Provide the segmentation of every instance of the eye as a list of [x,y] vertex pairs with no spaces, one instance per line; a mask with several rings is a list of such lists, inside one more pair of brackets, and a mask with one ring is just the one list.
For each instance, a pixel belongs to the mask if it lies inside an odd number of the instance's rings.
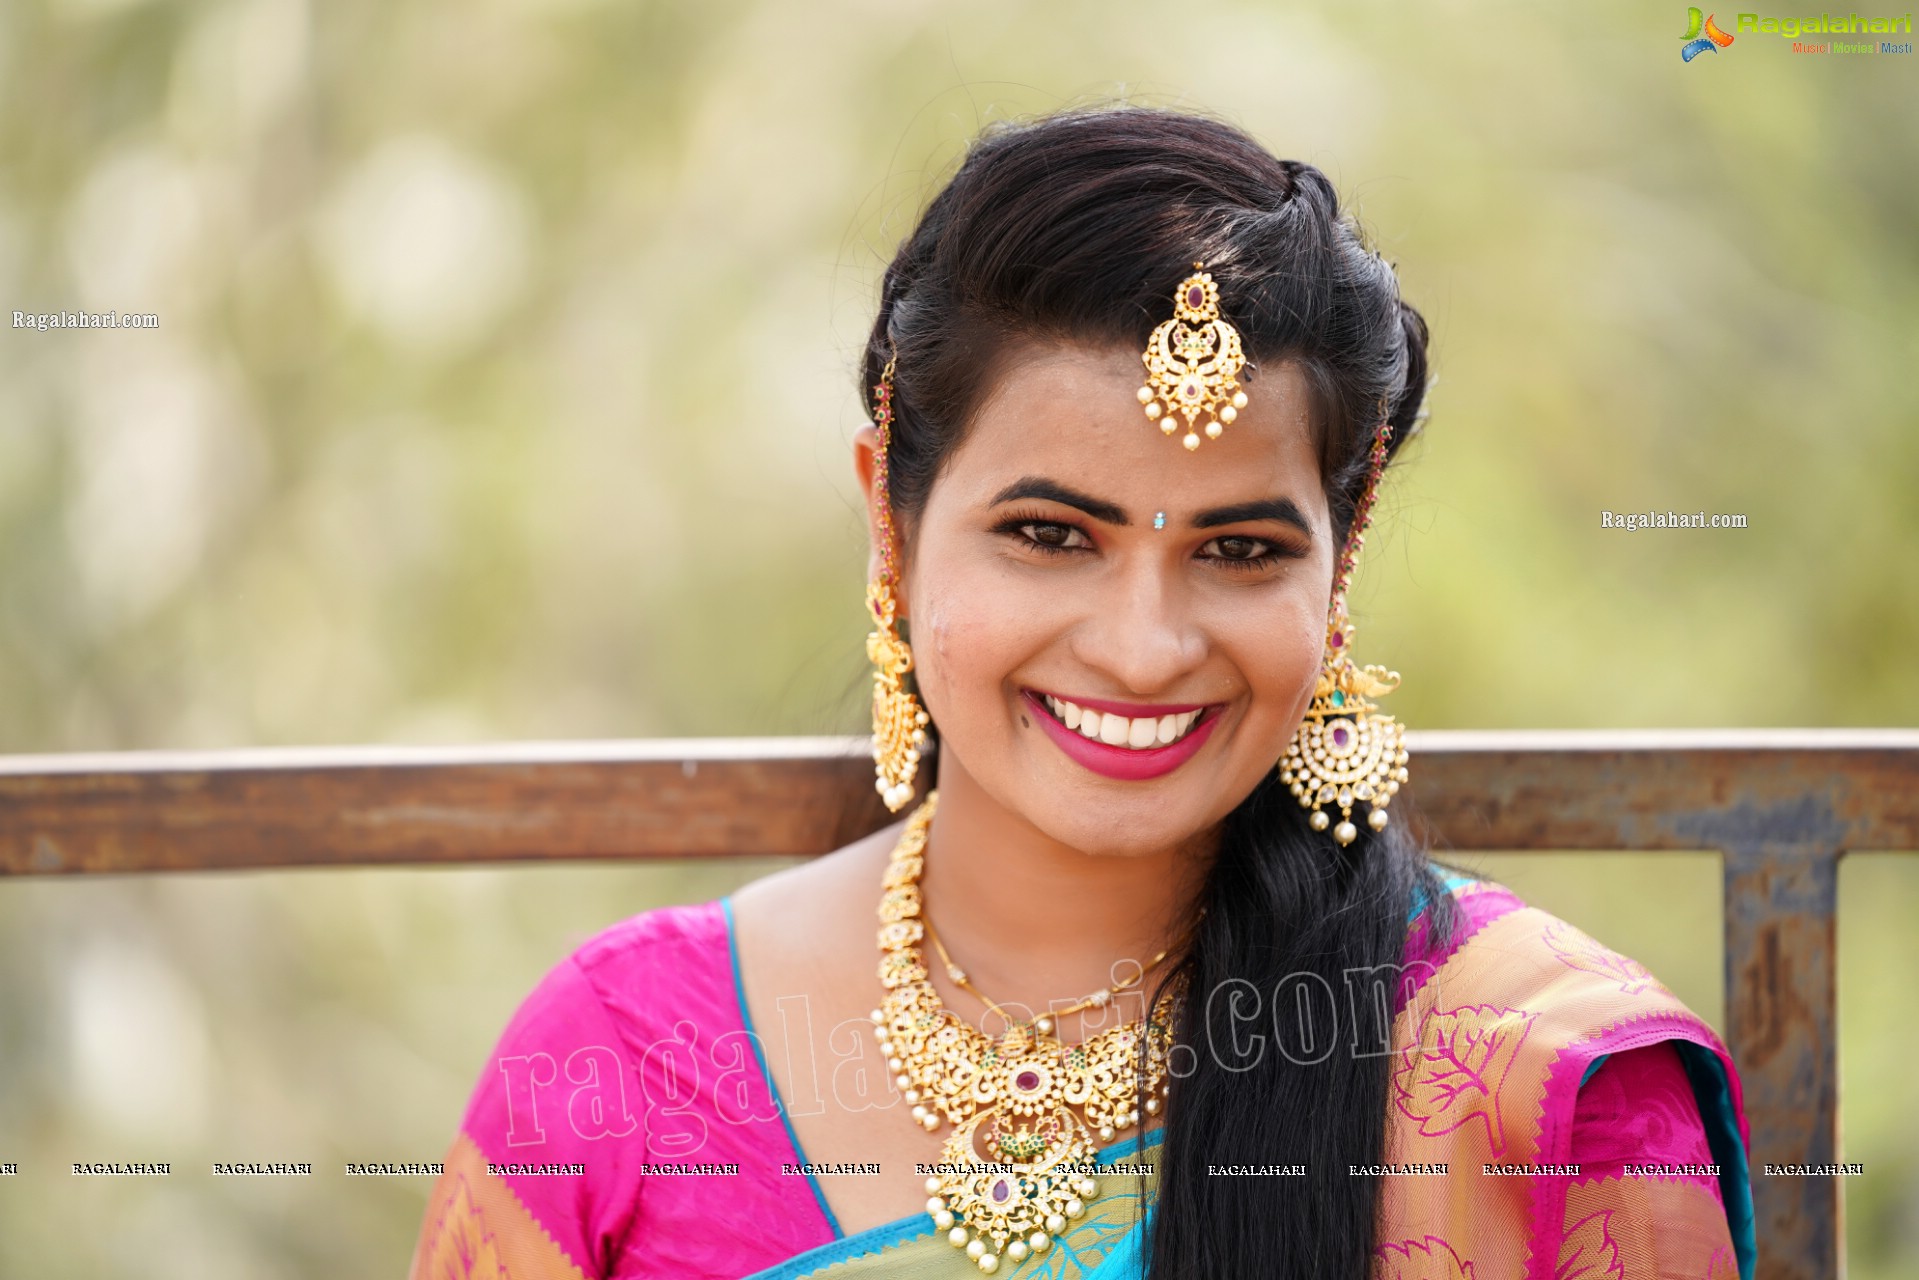
[[1219,547],[1222,559],[1237,560],[1257,558],[1261,547],[1269,545],[1260,540],[1242,536],[1232,536],[1215,539],[1211,545]]
[[1228,535],[1209,541],[1207,548],[1218,548],[1218,553],[1205,557],[1222,566],[1235,571],[1253,571],[1267,568],[1283,560],[1302,559],[1309,553],[1290,544],[1241,535]]
[[1025,521],[1010,526],[1029,546],[1047,552],[1063,552],[1087,548],[1092,545],[1083,532],[1071,525],[1040,521]]

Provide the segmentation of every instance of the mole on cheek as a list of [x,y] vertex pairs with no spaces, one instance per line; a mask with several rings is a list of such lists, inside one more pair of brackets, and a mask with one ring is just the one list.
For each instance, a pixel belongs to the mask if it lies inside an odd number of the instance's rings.
[[1020,716],[1021,727],[1030,728],[1030,722],[1027,716],[1023,712]]

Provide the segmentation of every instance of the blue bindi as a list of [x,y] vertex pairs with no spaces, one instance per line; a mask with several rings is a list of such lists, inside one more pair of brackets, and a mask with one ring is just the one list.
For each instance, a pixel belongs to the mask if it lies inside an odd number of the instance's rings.
[[1165,526],[1165,514],[1163,511],[1155,512],[1154,523],[1153,528],[1162,530]]

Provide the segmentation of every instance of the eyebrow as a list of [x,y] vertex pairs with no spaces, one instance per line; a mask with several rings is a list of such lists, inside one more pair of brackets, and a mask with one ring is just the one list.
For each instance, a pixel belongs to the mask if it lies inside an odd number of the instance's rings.
[[[1005,487],[992,499],[992,506],[1020,499],[1037,499],[1053,501],[1075,508],[1104,523],[1127,527],[1131,523],[1123,508],[1111,502],[1096,498],[1045,477],[1028,475]],[[1290,498],[1277,497],[1232,504],[1200,511],[1191,520],[1192,527],[1203,529],[1250,521],[1271,520],[1292,525],[1310,537],[1316,536],[1312,523]]]

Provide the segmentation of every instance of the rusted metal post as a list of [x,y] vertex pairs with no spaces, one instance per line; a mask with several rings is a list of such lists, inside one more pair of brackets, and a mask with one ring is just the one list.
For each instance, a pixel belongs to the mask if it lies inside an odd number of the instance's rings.
[[1826,1165],[1837,1162],[1837,1035],[1834,945],[1839,849],[1829,844],[1775,843],[1749,837],[1728,841],[1724,850],[1725,972],[1729,1047],[1740,1070],[1751,1137],[1750,1151],[1760,1275],[1767,1280],[1825,1280],[1843,1273],[1843,1241],[1839,1179],[1831,1176],[1765,1176],[1767,1163]]

